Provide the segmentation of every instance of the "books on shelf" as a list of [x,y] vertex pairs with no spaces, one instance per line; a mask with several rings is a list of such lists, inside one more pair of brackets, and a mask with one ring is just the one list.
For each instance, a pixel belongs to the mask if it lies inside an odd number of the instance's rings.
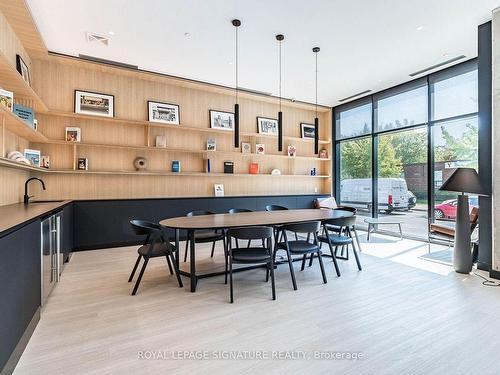
[[175,160],[173,161],[172,162],[172,172],[176,173],[180,173],[181,171],[181,166],[180,161],[176,160]]
[[210,173],[211,171],[211,160],[209,158],[205,158],[204,161],[204,169],[205,173]]
[[14,104],[12,109],[13,113],[17,115],[20,119],[27,123],[30,127],[34,128],[34,113],[33,109],[23,106],[19,104]]

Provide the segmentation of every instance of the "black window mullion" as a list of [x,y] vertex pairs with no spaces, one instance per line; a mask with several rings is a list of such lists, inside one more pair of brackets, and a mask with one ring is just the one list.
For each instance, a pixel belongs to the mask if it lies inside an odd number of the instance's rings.
[[378,122],[377,113],[377,104],[374,100],[373,96],[371,96],[372,104],[372,140],[371,144],[372,150],[372,159],[371,157],[372,166],[372,213],[371,211],[372,217],[377,218],[378,216],[378,153],[378,135],[375,134],[374,131],[377,127],[377,120]]
[[435,202],[434,179],[435,166],[434,159],[434,146],[433,127],[431,122],[433,109],[433,86],[429,81],[429,77],[427,77],[428,84],[427,88],[428,94],[428,115],[427,138],[427,201],[428,205],[427,209],[428,213],[428,220],[429,224],[434,222],[434,206]]

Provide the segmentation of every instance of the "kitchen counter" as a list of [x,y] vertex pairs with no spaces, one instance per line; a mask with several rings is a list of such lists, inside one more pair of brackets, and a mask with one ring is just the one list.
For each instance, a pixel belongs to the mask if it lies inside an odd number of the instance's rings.
[[28,223],[39,218],[47,215],[54,211],[61,209],[72,202],[71,200],[64,200],[66,201],[48,202],[38,202],[34,201],[26,205],[22,203],[13,204],[4,206],[0,206],[0,237],[3,237],[21,225]]

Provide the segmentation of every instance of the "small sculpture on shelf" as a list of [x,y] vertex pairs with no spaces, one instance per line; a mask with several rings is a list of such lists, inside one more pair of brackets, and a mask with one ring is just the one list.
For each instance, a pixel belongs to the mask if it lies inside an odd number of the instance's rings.
[[137,171],[143,171],[147,169],[147,159],[143,157],[137,157],[134,161],[134,167],[135,167]]

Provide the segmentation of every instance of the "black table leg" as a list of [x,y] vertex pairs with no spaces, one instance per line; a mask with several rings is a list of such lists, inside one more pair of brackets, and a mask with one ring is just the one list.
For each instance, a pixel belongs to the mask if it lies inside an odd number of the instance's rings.
[[195,258],[195,246],[194,231],[189,231],[190,245],[190,274],[191,288],[191,292],[195,292],[196,291],[197,279],[196,273]]
[[179,234],[180,230],[179,229],[175,229],[175,249],[177,250],[176,252],[175,261],[177,265],[177,269],[179,269],[180,248],[179,245]]

